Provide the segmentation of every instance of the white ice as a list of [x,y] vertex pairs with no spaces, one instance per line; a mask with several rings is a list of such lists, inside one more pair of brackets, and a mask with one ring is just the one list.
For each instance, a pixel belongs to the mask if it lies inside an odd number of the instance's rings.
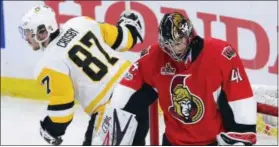
[[[1,145],[48,145],[39,134],[39,121],[45,117],[45,113],[47,106],[47,101],[41,101],[25,99],[14,98],[5,96],[1,96]],[[90,119],[88,115],[83,111],[80,105],[75,105],[75,111],[74,118],[72,122],[67,129],[66,133],[63,137],[63,141],[62,145],[82,145],[82,144],[87,127],[89,119]],[[149,134],[145,143],[149,144]]]
[[[14,98],[3,96],[1,98],[1,145],[49,145],[41,137],[39,133],[39,121],[44,118],[47,105],[47,102],[32,100]],[[62,145],[81,145],[83,141],[85,132],[89,121],[89,116],[84,113],[80,105],[76,105],[74,118],[72,122],[67,129],[66,133],[63,137],[63,141]],[[270,139],[271,138],[266,136],[262,136],[258,138],[259,140],[258,145],[278,145],[278,140]],[[162,134],[164,129],[163,122],[162,118],[160,118],[160,137]],[[149,146],[149,134],[146,140]],[[160,141],[161,143],[161,137]]]
[[[12,98],[8,97],[1,97],[1,145],[49,145],[41,137],[39,133],[39,122],[45,115],[45,111],[47,106],[46,102],[32,100]],[[68,128],[63,141],[62,145],[80,145],[82,144],[88,121],[89,121],[89,117],[84,113],[79,105],[76,105],[76,109],[74,119]]]

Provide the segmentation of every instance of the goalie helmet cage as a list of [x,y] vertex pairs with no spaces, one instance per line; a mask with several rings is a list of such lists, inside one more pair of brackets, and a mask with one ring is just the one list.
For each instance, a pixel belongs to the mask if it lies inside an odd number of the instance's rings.
[[[257,119],[257,138],[258,142],[264,142],[260,144],[270,145],[267,143],[271,143],[271,145],[275,145],[274,144],[278,145],[278,91],[278,87],[268,86],[260,86],[258,85],[256,86],[252,86],[255,99],[256,97],[257,103],[257,110],[258,114]],[[160,139],[160,124],[159,117],[163,117],[159,110],[158,101],[156,101],[150,106],[149,110],[150,130],[150,145],[160,145],[159,141]]]

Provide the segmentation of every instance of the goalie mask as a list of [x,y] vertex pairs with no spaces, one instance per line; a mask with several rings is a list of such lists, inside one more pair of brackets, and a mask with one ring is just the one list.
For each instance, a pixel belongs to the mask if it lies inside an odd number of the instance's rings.
[[55,13],[50,7],[43,5],[41,6],[37,6],[32,8],[22,17],[20,27],[19,25],[19,30],[22,36],[22,38],[29,42],[29,43],[33,48],[35,50],[39,50],[37,49],[43,48],[43,42],[44,42],[48,39],[49,39],[51,33],[53,33],[58,29],[58,25],[56,19]]
[[182,15],[180,13],[174,12],[173,13],[169,13],[165,14],[160,23],[159,30],[159,42],[161,49],[165,52],[176,61],[182,62],[185,58],[186,54],[188,50],[193,31],[193,27],[189,19],[187,19]]

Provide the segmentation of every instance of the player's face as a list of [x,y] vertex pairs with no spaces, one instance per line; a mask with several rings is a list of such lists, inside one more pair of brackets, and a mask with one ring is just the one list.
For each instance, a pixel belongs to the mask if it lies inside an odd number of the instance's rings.
[[187,42],[185,37],[182,37],[178,39],[172,46],[172,48],[175,54],[178,56],[181,54],[182,54],[186,51],[187,47]]
[[29,31],[27,29],[25,32],[25,39],[28,43],[33,49],[34,51],[35,49],[35,51],[40,49],[40,45],[39,44],[35,39],[34,37],[36,36]]
[[[36,51],[40,49],[40,45],[36,40],[35,38],[36,36],[39,41],[46,40],[44,39],[48,36],[46,32],[44,31],[45,32],[40,32],[36,35],[31,33],[31,31],[27,30],[25,30],[25,39],[28,43],[33,49],[34,50]],[[44,46],[46,46],[46,42],[45,41]]]
[[187,38],[183,37],[181,37],[179,38],[174,41],[170,43],[166,43],[164,47],[164,50],[170,54],[172,58],[176,60],[177,61],[183,61],[184,56],[186,55],[187,49]]

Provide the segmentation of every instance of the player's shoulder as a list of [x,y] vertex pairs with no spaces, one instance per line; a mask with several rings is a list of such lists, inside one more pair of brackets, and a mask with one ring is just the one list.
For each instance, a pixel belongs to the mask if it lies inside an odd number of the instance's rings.
[[142,50],[141,49],[140,57],[143,58],[147,58],[149,60],[156,58],[164,54],[162,54],[162,49],[161,51],[159,44],[156,43],[156,44],[151,45],[146,48]]
[[95,37],[99,39],[102,38],[101,33],[101,25],[102,23],[95,20],[89,17],[83,16],[78,16],[80,17],[76,17],[72,18],[69,20],[64,24],[63,24],[61,28],[62,32],[63,33],[67,36],[75,36],[79,35],[83,36],[87,34],[88,34],[89,31],[93,33]]
[[205,44],[211,46],[215,48],[213,49],[220,50],[226,46],[230,45],[229,44],[229,43],[223,40],[215,38],[213,38],[209,37],[211,38],[205,38],[204,41],[205,39]]
[[160,63],[164,58],[164,53],[160,48],[158,44],[154,44],[152,45],[151,45],[147,48],[141,51],[141,56],[139,60],[138,61],[140,62],[141,66],[144,66],[144,69],[149,72],[151,72],[151,70],[153,70],[157,69],[157,66],[161,64]]
[[45,49],[45,50],[42,57],[40,58],[36,64],[34,72],[34,76],[37,78],[41,72],[45,69],[50,69],[54,71],[62,72],[63,70],[60,69],[65,69],[66,65],[64,62],[67,57],[67,51],[65,50],[58,49],[56,45],[52,45]]
[[53,65],[52,60],[56,60],[54,59],[58,57],[56,55],[51,58],[50,59],[51,55],[50,53],[45,51],[44,55],[40,58],[36,64],[35,68],[34,69],[34,77],[37,79],[39,75],[40,75],[43,70],[43,69],[48,68],[52,63]]
[[235,49],[233,48],[231,44],[230,44],[226,41],[220,39],[214,38],[205,38],[205,46],[207,46],[208,52],[209,53],[213,56],[218,57],[218,56],[222,58],[224,57],[230,60],[233,57],[237,55],[235,54],[237,54]]
[[91,24],[93,23],[98,24],[98,22],[91,18],[86,16],[77,16],[79,17],[74,17],[65,22],[64,26],[72,26],[78,24]]
[[89,17],[83,16],[79,16],[70,19],[63,24],[61,28],[62,31],[65,32],[69,31],[69,30],[75,34],[82,34],[88,32],[90,30],[96,32],[97,30],[101,30],[99,28],[99,23],[93,19]]

